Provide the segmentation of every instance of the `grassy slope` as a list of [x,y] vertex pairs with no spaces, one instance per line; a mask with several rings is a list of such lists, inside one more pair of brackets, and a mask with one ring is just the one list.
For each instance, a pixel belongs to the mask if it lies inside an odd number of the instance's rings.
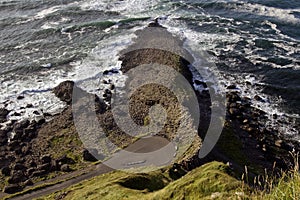
[[293,199],[295,200],[300,198],[300,179],[299,172],[297,171],[284,174],[277,184],[268,192],[264,191],[259,191],[252,189],[242,182],[236,179],[227,165],[219,162],[211,162],[195,169],[188,173],[180,179],[174,180],[169,176],[168,169],[161,170],[145,174],[132,174],[120,171],[116,171],[111,173],[102,175],[75,185],[63,190],[39,199],[49,200],[52,199],[71,199],[75,200],[86,199],[112,199],[116,200],[121,199],[150,199],[154,200],[169,199],[253,199]]
[[65,190],[40,199],[55,199],[58,197],[64,197],[64,199],[144,199],[184,199],[182,198],[193,199],[205,198],[210,199],[213,195],[221,199],[234,196],[241,195],[240,192],[247,189],[242,189],[243,183],[229,175],[230,171],[227,165],[217,162],[211,162],[190,172],[178,180],[172,180],[169,175],[167,170],[157,171],[146,174],[131,174],[118,171],[103,175],[73,186]]

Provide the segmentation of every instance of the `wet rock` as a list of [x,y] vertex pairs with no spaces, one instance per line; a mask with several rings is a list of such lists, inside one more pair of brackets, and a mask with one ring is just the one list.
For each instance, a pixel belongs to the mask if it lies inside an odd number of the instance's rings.
[[27,103],[26,108],[33,108],[34,107],[33,104],[28,104]]
[[68,172],[72,171],[69,165],[67,164],[63,164],[65,165],[62,165],[60,169],[62,169],[60,170],[64,172]]
[[0,117],[6,117],[9,113],[9,111],[8,110],[4,108],[0,108]]
[[40,126],[46,122],[47,121],[43,118],[42,118],[37,121],[37,125]]
[[103,76],[104,75],[116,74],[120,72],[116,69],[112,69],[110,70],[106,70],[103,72]]
[[255,100],[261,102],[265,102],[265,100],[261,97],[259,95],[255,95],[254,98]]
[[19,185],[15,184],[11,184],[9,185],[8,185],[3,188],[3,192],[5,193],[12,194],[18,192],[22,190],[22,187]]
[[41,115],[40,114],[38,111],[34,111],[33,114],[37,115]]
[[7,120],[7,116],[9,113],[9,111],[8,110],[4,108],[0,108],[0,123],[2,123],[6,121]]
[[24,120],[16,124],[15,125],[13,130],[15,131],[13,132],[19,133],[23,133],[23,130],[27,127],[29,126],[30,122],[29,120]]
[[204,81],[196,80],[193,82],[197,85],[206,85],[206,83]]
[[110,90],[114,90],[115,89],[115,85],[113,84],[110,85]]
[[226,87],[228,88],[226,89],[237,89],[236,85],[230,85]]
[[25,97],[21,95],[17,97],[17,100],[21,100],[25,98]]
[[45,112],[44,115],[44,117],[51,117],[54,116],[50,113]]
[[105,80],[100,81],[104,84],[108,84],[110,83],[106,80]]
[[16,117],[21,116],[21,113],[16,112],[11,115],[13,116],[18,116]]

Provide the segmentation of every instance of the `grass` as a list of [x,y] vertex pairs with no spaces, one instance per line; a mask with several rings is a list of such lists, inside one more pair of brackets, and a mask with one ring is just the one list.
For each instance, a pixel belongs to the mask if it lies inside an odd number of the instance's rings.
[[265,186],[263,191],[261,192],[257,192],[257,196],[259,199],[280,200],[296,200],[300,199],[300,181],[299,160],[299,153],[291,153],[294,159],[294,168],[282,173],[280,177],[280,178],[275,179],[277,178],[269,177],[271,178],[266,178],[266,186]]
[[217,195],[221,198],[235,195],[236,189],[242,185],[242,182],[228,175],[228,171],[230,170],[227,165],[217,162],[211,162],[188,173],[180,179],[174,180],[170,177],[169,173],[170,169],[159,170],[145,174],[132,174],[120,171],[116,171],[111,173],[102,175],[80,183],[64,190],[39,199],[55,199],[62,195],[66,199],[112,199],[116,200],[121,199],[180,199],[184,197],[188,199],[210,198],[214,194],[217,192],[222,192]]
[[287,172],[283,172],[280,178],[269,177],[265,174],[264,183],[257,182],[257,185],[265,185],[263,190],[259,190],[249,186],[244,182],[235,178],[234,173],[226,164],[214,161],[206,164],[189,172],[180,178],[175,180],[170,175],[171,168],[166,168],[152,172],[139,174],[117,171],[106,174],[87,180],[63,190],[38,199],[49,200],[62,198],[67,200],[76,199],[112,199],[116,200],[121,199],[132,199],[155,200],[173,199],[177,200],[186,199],[244,199],[263,200],[267,199],[271,200],[275,199],[282,200],[296,200],[300,199],[300,177],[299,172],[298,157],[295,158],[295,167]]

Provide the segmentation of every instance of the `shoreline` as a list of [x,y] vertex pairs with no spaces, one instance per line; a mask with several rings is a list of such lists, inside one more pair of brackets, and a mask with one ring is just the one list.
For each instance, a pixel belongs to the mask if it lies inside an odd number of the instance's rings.
[[[66,166],[73,167],[78,163],[79,168],[83,165],[87,165],[89,162],[83,164],[81,160],[85,153],[83,147],[76,147],[80,142],[78,138],[74,140],[76,132],[73,122],[72,111],[70,105],[72,101],[72,91],[75,84],[69,81],[60,84],[54,89],[54,93],[68,105],[63,112],[50,117],[50,121],[43,120],[35,122],[25,121],[21,123],[13,123],[5,130],[1,130],[1,138],[8,139],[7,134],[12,131],[16,133],[11,142],[0,141],[6,145],[2,147],[3,151],[1,159],[4,157],[5,162],[1,162],[2,164],[1,168],[6,167],[7,163],[11,162],[6,170],[10,173],[18,172],[19,176],[14,177],[17,180],[11,180],[12,184],[20,183],[25,184],[26,180],[21,179],[20,173],[24,175],[34,170],[41,173],[36,173],[37,177],[48,175],[48,172],[57,172],[56,170],[68,171]],[[298,150],[299,146],[276,135],[276,130],[271,131],[264,128],[263,125],[266,119],[266,113],[252,107],[251,100],[242,97],[234,91],[227,94],[227,115],[224,135],[229,137],[220,138],[221,144],[217,144],[217,150],[213,151],[205,160],[216,159],[225,162],[233,163],[233,167],[239,170],[245,165],[254,163],[254,168],[253,173],[257,173],[265,168],[272,169],[274,160],[279,164],[279,168],[287,168],[291,164],[291,160],[287,160],[288,164],[281,161],[289,155],[287,151],[292,151],[294,144]],[[72,159],[70,155],[60,158],[55,158],[47,152],[47,148],[51,149],[51,145],[58,144],[58,146],[66,144],[58,139],[60,138],[69,140],[68,148],[74,148],[76,153]],[[112,119],[109,113],[106,113],[109,109],[102,99],[92,94],[85,95],[94,97],[98,105],[95,112],[99,113],[100,120]],[[134,62],[141,64],[141,60],[131,58],[141,58],[148,57],[148,60],[153,59],[153,51],[138,51],[138,56],[133,54],[128,54],[127,65],[135,66]],[[198,159],[196,154],[178,164],[188,171],[200,165],[205,162]],[[182,63],[178,66],[184,66],[182,69],[191,84],[193,81],[187,63]],[[157,50],[162,54],[155,54],[154,58],[156,62],[160,60],[164,63],[165,56],[165,52],[161,50]],[[196,92],[200,99],[208,98],[207,93],[202,93]],[[121,140],[125,145],[132,140],[122,136]],[[105,100],[110,101],[109,95],[113,90],[107,90]],[[106,124],[110,129],[114,123],[110,121]],[[7,115],[5,110],[1,110],[3,118]],[[31,160],[21,160],[27,156],[31,157]],[[208,122],[204,122],[200,128],[205,129],[205,124]],[[236,143],[233,145],[230,144],[234,139]],[[12,161],[13,155],[18,159]],[[204,87],[206,83],[198,83]],[[126,68],[123,62],[123,70]],[[209,115],[206,113],[206,121]],[[30,155],[33,151],[36,155]],[[9,178],[14,179],[13,174]],[[205,110],[206,104],[201,111]],[[62,170],[64,164],[66,169]],[[231,150],[226,152],[226,148]],[[241,154],[242,160],[239,159]],[[251,155],[254,151],[255,155]],[[62,149],[55,149],[57,151]],[[5,156],[10,155],[10,157]]]

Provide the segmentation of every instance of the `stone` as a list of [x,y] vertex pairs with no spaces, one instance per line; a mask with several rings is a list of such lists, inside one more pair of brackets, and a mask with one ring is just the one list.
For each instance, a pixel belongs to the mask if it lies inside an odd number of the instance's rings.
[[283,140],[279,140],[281,139],[275,141],[275,146],[280,147],[282,146]]
[[33,114],[38,115],[39,115],[41,114],[37,111],[33,111]]
[[36,170],[38,171],[34,171],[31,175],[30,177],[37,177],[45,175],[47,173],[46,170]]
[[24,185],[28,186],[32,186],[33,184],[32,180],[30,179],[29,179],[25,181],[24,184]]
[[4,108],[0,108],[0,123],[2,123],[6,121],[7,121],[7,116],[9,113],[9,111],[8,110]]
[[11,184],[9,185],[8,185],[3,188],[3,192],[5,193],[12,194],[18,192],[22,190],[22,187],[20,185],[16,184]]
[[26,172],[27,175],[29,176],[33,174],[34,171],[35,173],[36,169],[33,167],[29,168],[28,168]]
[[31,153],[30,149],[31,151],[31,147],[29,146],[23,146],[21,150],[23,155],[28,155]]
[[50,155],[43,155],[41,158],[41,160],[43,164],[48,163],[50,163],[52,159]]
[[10,176],[11,171],[9,167],[8,166],[4,166],[1,170],[2,175],[6,176]]
[[19,183],[25,180],[23,179],[26,179],[25,174],[24,175],[23,171],[13,171],[12,175],[11,176],[8,180],[8,183],[13,184]]
[[65,165],[62,165],[60,169],[62,169],[60,170],[64,172],[68,172],[72,171],[68,164],[63,164]]
[[75,162],[73,159],[68,157],[68,156],[65,155],[61,157],[56,160],[56,162],[58,165],[69,164],[74,164]]
[[46,164],[39,165],[38,164],[37,169],[40,170],[50,171],[51,167],[51,163],[44,163]]
[[21,100],[25,98],[24,96],[20,95],[17,97],[17,100]]
[[226,87],[228,88],[226,89],[237,89],[236,85],[230,85]]
[[2,117],[6,118],[6,117],[9,113],[9,111],[8,110],[4,108],[0,108],[0,117]]
[[20,163],[16,163],[13,168],[13,170],[18,171],[19,170],[23,171],[27,169],[25,165],[24,167],[24,165]]
[[60,100],[65,102],[70,105],[72,101],[73,90],[74,86],[75,85],[73,81],[65,81],[61,83],[53,89],[53,92]]
[[116,74],[120,72],[116,69],[112,69],[110,70],[106,70],[103,72],[103,76],[104,75]]
[[113,84],[110,85],[110,90],[114,90],[115,89],[115,85]]
[[231,115],[237,115],[235,114],[239,111],[235,108],[231,108],[230,107],[229,112]]
[[26,108],[33,108],[33,104],[28,104],[27,103]]
[[206,83],[202,81],[198,80],[196,80],[193,82],[197,85],[206,85]]
[[258,95],[255,95],[254,98],[255,100],[261,102],[265,102],[263,98]]

